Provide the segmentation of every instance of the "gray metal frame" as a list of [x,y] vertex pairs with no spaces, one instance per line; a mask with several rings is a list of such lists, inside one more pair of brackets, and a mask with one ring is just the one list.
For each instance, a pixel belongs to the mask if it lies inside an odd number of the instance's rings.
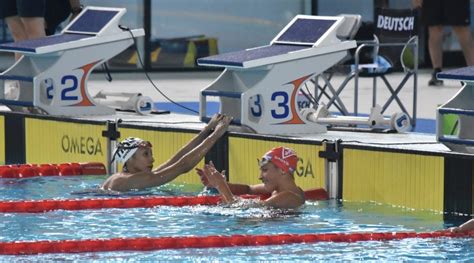
[[[400,59],[405,75],[401,82],[397,86],[395,89],[393,87],[385,76],[387,74],[377,74],[373,76],[366,76],[373,78],[373,90],[372,107],[376,105],[377,77],[381,78],[387,88],[391,93],[391,95],[384,104],[382,108],[382,112],[383,114],[394,99],[402,111],[407,114],[410,118],[411,125],[415,128],[416,122],[417,94],[418,58],[419,60],[418,49],[418,36],[413,36],[405,43],[401,42],[385,43],[379,43],[377,40],[370,43],[364,43],[358,46],[355,53],[355,70],[350,74],[354,74],[354,79],[355,83],[354,90],[354,114],[358,115],[358,92],[359,84],[360,70],[359,68],[360,54],[362,50],[367,47],[374,47],[377,54],[380,47],[388,47],[403,46],[400,56]],[[411,115],[406,109],[403,103],[398,96],[398,94],[405,85],[411,76],[413,76],[413,110]],[[402,57],[404,52],[408,47],[412,47],[414,50],[414,65],[411,69],[404,64]]]

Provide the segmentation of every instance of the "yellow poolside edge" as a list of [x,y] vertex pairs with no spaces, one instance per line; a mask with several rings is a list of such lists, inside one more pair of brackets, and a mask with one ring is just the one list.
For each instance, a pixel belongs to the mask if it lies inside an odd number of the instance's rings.
[[102,131],[105,130],[105,125],[100,123],[94,124],[69,122],[31,118],[25,118],[25,127],[26,163],[55,163],[78,162],[97,162],[106,163],[107,151],[107,141],[105,137],[102,137]]
[[[343,144],[339,151],[343,159],[331,160],[340,162],[336,167],[341,185],[337,197],[345,201],[371,201],[413,209],[427,210],[440,212],[472,214],[474,199],[474,162],[472,156],[459,153],[393,148],[389,145],[381,147],[374,147],[370,145],[353,145],[349,142]],[[107,130],[107,122],[103,120],[88,120],[7,113],[2,113],[0,117],[4,142],[0,146],[0,161],[10,164],[21,163],[41,163],[86,162],[97,161],[107,163],[106,152],[107,142],[102,133]],[[304,189],[325,188],[326,160],[319,155],[324,152],[323,139],[300,137],[285,137],[231,132],[222,138],[206,157],[206,161],[213,160],[220,169],[226,169],[232,183],[259,183],[259,168],[256,160],[273,147],[283,145],[295,149],[299,157],[298,166],[295,176],[296,182]],[[119,140],[129,136],[141,137],[152,142],[155,159],[155,166],[167,160],[200,130],[200,126],[156,126],[139,124],[121,124],[119,130],[121,134]],[[192,170],[173,181],[178,187],[183,183],[202,187],[197,174]],[[197,165],[202,168],[204,160]]]
[[356,201],[374,201],[408,208],[440,211],[444,211],[444,157],[440,156],[433,156],[408,153],[401,153],[356,149],[349,149],[345,148],[343,152],[343,200]]

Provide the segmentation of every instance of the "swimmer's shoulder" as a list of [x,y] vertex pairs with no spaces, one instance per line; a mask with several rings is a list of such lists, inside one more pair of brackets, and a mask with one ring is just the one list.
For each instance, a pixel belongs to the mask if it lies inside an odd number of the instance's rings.
[[112,175],[106,179],[106,180],[102,185],[100,188],[104,190],[120,191],[127,183],[128,185],[130,175],[129,173],[125,173],[121,172]]

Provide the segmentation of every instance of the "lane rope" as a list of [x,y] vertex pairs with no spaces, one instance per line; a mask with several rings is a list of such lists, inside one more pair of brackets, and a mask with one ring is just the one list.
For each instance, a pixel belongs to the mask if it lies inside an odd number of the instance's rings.
[[162,237],[117,238],[107,239],[67,240],[47,241],[28,241],[0,242],[0,254],[5,255],[27,255],[51,253],[73,253],[96,252],[123,251],[145,251],[169,249],[198,248],[234,247],[245,246],[256,246],[277,245],[301,243],[336,242],[383,241],[398,240],[412,238],[428,239],[433,238],[470,238],[474,237],[474,231],[453,233],[447,230],[432,232],[389,232],[369,233],[365,232],[345,233],[292,234],[258,235],[227,235]]
[[[39,213],[57,210],[77,210],[96,209],[119,208],[149,208],[157,206],[183,206],[206,205],[217,205],[221,200],[220,196],[213,196],[177,196],[155,197],[103,198],[54,200],[55,199],[39,200],[5,201],[0,201],[0,212],[5,213]],[[314,189],[305,191],[306,200],[328,200],[327,192],[323,189]],[[243,195],[242,198],[256,198],[265,199],[269,196]]]
[[106,169],[104,164],[99,162],[88,162],[84,163],[72,163],[50,164],[30,164],[8,165],[0,165],[0,178],[25,178],[41,176],[66,176],[89,175],[106,175],[107,173]]

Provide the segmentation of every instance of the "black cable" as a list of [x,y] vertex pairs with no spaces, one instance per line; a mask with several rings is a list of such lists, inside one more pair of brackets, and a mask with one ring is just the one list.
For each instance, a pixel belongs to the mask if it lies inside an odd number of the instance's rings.
[[193,109],[187,107],[183,105],[176,102],[170,98],[159,89],[152,80],[147,71],[141,58],[135,36],[133,34],[131,30],[127,27],[120,25],[119,24],[119,28],[125,31],[128,31],[132,37],[137,54],[138,59],[142,67],[146,77],[155,89],[157,91],[167,100],[175,105],[192,112],[198,114],[199,114],[199,112]]
[[105,73],[105,77],[107,81],[112,82],[113,79],[112,78],[109,67],[108,68],[107,62],[104,62],[102,65],[102,67]]
[[456,119],[456,120],[455,124],[454,124],[452,129],[450,135],[454,135],[458,126],[459,119]]
[[303,93],[307,98],[308,96],[311,97],[310,101],[314,104],[319,106],[319,103],[318,102],[311,92],[310,92],[306,82],[303,84],[305,85],[306,93],[303,92]]

